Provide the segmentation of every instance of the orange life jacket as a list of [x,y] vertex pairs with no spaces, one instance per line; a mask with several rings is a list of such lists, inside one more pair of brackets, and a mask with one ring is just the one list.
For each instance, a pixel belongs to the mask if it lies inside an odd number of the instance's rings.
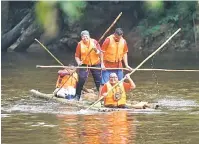
[[83,61],[83,64],[90,65],[94,65],[99,63],[100,61],[100,59],[99,54],[98,54],[93,50],[91,49],[96,48],[96,46],[94,42],[94,39],[90,39],[89,46],[85,45],[83,42],[83,41],[78,42],[80,43],[81,51],[81,61]]
[[[110,91],[106,97],[104,99],[104,103],[105,107],[107,105],[111,105],[115,106],[124,105],[126,104],[126,93],[124,88],[123,83],[120,83],[119,85],[112,89],[113,86],[109,83],[111,82],[107,82],[106,84],[107,88],[107,91]],[[120,99],[118,100],[115,99],[115,95],[117,92],[120,96]]]
[[120,42],[115,42],[114,37],[114,35],[110,35],[108,38],[110,39],[110,41],[109,45],[105,51],[104,54],[104,60],[106,61],[113,62],[117,62],[121,61],[124,55],[124,47],[125,41],[122,37],[119,41]]
[[78,76],[76,72],[74,72],[71,76],[70,73],[66,72],[66,70],[62,70],[58,72],[62,72],[66,74],[59,74],[56,84],[56,88],[61,88],[59,87],[66,88],[69,86],[76,88],[76,85],[78,80]]

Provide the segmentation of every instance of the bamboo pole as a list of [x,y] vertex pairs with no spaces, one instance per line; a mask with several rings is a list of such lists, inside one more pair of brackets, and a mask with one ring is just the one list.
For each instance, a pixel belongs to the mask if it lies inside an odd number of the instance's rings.
[[35,38],[35,42],[36,41],[49,53],[60,65],[64,66],[51,52],[38,40]]
[[109,27],[104,33],[98,41],[98,42],[102,42],[101,41],[104,37],[115,24],[121,16],[122,14],[122,12],[120,12],[120,13],[117,17]]
[[[109,27],[104,33],[98,41],[99,44],[104,37],[115,24],[118,20],[122,14],[122,12],[120,12],[120,13]],[[84,60],[87,58],[94,49],[93,47],[88,53],[85,58]],[[99,50],[102,52],[105,52],[101,50]]]
[[[71,69],[69,68],[74,69],[72,68],[77,69],[88,69],[86,68],[92,69],[101,70],[101,68],[99,67],[89,67],[79,66],[75,67],[67,66],[54,66],[56,65],[50,66],[36,65],[36,68],[62,68]],[[127,68],[105,68],[109,70],[114,70],[115,69],[115,70],[119,69],[124,70],[129,70]]]
[[182,69],[138,69],[138,71],[158,71],[171,72],[199,72],[199,70],[195,70],[187,69],[186,70]]
[[[130,75],[132,74],[137,70],[149,59],[153,56],[160,50],[165,46],[163,45],[166,45],[178,32],[182,29],[180,28],[168,39],[166,40],[168,41],[166,41],[156,50],[144,60],[134,69],[128,74]],[[98,100],[86,109],[85,110],[85,111],[88,110],[96,104],[106,96],[101,96]],[[112,89],[111,89],[106,93],[108,93],[114,88],[126,79],[125,77],[116,84],[112,87]]]
[[[199,70],[189,69],[149,69],[145,68],[147,69],[139,69],[136,71],[158,71],[173,72],[199,72]],[[50,66],[36,65],[36,68],[63,68],[74,69],[72,68],[77,69],[83,69],[87,68],[92,69],[101,70],[101,68],[99,67],[85,67],[81,66],[83,67],[79,66],[75,67],[67,66],[58,66],[54,65]],[[105,68],[108,70],[124,70],[129,71],[129,69],[125,68]]]
[[[46,47],[38,40],[35,38],[35,42],[36,41],[49,53],[60,65],[64,66],[64,64],[59,61]],[[73,77],[73,73],[76,71],[72,72],[68,78],[61,86],[56,92],[56,96],[57,94],[66,83],[69,79],[72,75]],[[69,73],[71,72],[67,70]],[[53,97],[52,96],[52,98],[53,98]]]

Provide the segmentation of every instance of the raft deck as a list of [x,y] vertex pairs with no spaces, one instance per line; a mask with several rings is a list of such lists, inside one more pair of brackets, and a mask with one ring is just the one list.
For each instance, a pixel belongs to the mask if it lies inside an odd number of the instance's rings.
[[[56,97],[52,94],[46,94],[33,89],[29,91],[31,92],[30,93],[35,97],[37,97],[49,100],[49,99],[53,101],[55,101],[66,104],[67,105],[73,107],[78,107],[79,109],[79,110],[88,108],[89,106],[93,104],[93,102],[83,101],[69,100],[61,98]],[[99,103],[90,108],[90,110],[91,110],[102,112],[117,111],[124,110],[128,110],[133,111],[136,109],[132,107],[131,104],[128,104],[128,109],[116,108],[107,108],[102,106],[100,102]],[[154,105],[152,109],[156,109],[158,105]]]

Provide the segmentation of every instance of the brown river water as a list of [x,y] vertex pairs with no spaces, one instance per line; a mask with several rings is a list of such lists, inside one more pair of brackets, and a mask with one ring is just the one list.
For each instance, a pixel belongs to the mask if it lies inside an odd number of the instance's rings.
[[[45,100],[33,97],[29,92],[30,89],[36,89],[46,93],[50,93],[54,90],[58,69],[54,68],[36,68],[36,65],[59,65],[48,53],[35,53],[2,53],[1,60],[1,140],[2,144],[186,144],[199,144],[199,72],[168,72],[146,71],[137,71],[131,75],[136,84],[136,89],[128,94],[129,100],[140,100],[159,103],[160,108],[156,110],[147,110],[125,111],[125,110],[113,112],[96,112],[90,111],[83,113],[67,106],[50,100]],[[146,63],[142,68],[184,69],[199,69],[199,58],[194,54],[182,53],[184,54],[173,54],[169,56],[160,53]],[[58,58],[66,65],[75,61],[71,54],[62,53],[64,54],[54,54]],[[133,67],[137,66],[144,58],[140,58],[130,61],[130,65]],[[86,87],[91,88],[93,87],[92,77],[86,82]]]

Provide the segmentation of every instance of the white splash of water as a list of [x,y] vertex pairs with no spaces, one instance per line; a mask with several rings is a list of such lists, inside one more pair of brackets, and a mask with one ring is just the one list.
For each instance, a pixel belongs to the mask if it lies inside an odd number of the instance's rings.
[[199,106],[195,101],[191,100],[177,99],[165,99],[167,98],[159,100],[158,99],[158,103],[160,106],[169,107],[198,107]]

